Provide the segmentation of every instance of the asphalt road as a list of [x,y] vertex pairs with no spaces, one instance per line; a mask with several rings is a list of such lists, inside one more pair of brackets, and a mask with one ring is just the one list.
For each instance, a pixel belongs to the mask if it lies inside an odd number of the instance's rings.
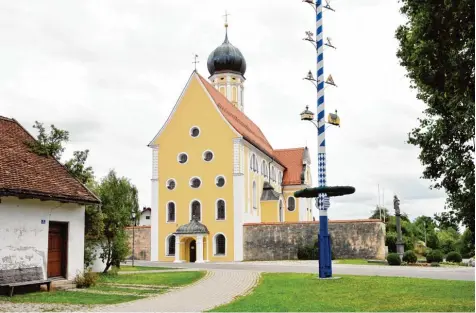
[[[333,264],[333,276],[344,275],[386,276],[391,276],[423,278],[457,280],[475,281],[475,268],[471,267],[420,267],[368,265],[359,265]],[[148,266],[178,267],[185,268],[208,269],[218,269],[247,270],[265,272],[283,272],[306,273],[318,273],[318,261],[287,261],[265,262],[240,262],[218,263],[174,263],[143,261],[135,261],[135,265]],[[127,261],[128,265],[130,265],[130,261]]]

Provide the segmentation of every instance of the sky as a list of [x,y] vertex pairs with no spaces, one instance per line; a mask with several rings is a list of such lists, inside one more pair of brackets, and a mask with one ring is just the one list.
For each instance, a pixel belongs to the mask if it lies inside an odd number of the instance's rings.
[[[244,102],[245,112],[262,130],[274,148],[309,147],[315,174],[317,155],[317,135],[314,125],[300,121],[299,114],[307,104],[315,113],[316,99],[315,88],[303,78],[309,70],[315,71],[315,49],[303,39],[305,30],[315,31],[315,13],[309,5],[297,0],[260,1],[242,0],[169,1],[164,0],[134,1],[110,0],[0,1],[0,115],[16,119],[34,135],[34,120],[70,131],[70,139],[62,160],[70,159],[74,150],[90,149],[89,163],[99,179],[112,169],[138,187],[140,207],[151,205],[150,180],[151,176],[152,152],[147,146],[166,120],[194,68],[193,55],[199,54],[197,70],[204,78],[209,76],[206,66],[207,57],[224,39],[223,15],[228,11],[229,41],[241,50],[247,62]],[[328,86],[325,91],[327,113],[338,109],[342,127],[329,127],[326,132],[328,185],[350,185],[356,187],[356,193],[349,196],[332,198],[329,219],[348,219],[367,218],[378,202],[378,185],[381,193],[380,202],[393,212],[392,198],[395,193],[401,201],[400,209],[412,218],[422,215],[431,215],[444,210],[445,196],[442,191],[429,189],[430,182],[421,178],[423,168],[418,159],[418,148],[405,143],[411,129],[417,126],[425,105],[418,100],[396,56],[398,43],[394,36],[396,28],[406,20],[400,14],[398,0],[332,0],[331,5],[336,12],[325,11],[323,18],[324,37],[330,37],[337,50],[325,49],[325,75],[332,74],[337,87]]]

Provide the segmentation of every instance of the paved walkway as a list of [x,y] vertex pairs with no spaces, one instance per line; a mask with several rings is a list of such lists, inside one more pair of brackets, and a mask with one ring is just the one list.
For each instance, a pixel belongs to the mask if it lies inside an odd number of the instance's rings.
[[120,312],[201,312],[230,302],[236,297],[247,293],[257,284],[259,277],[259,273],[252,271],[228,270],[210,270],[204,278],[193,284],[158,296],[116,305],[107,306],[93,309],[95,311]]
[[[475,268],[471,267],[422,267],[400,266],[362,265],[338,264],[333,264],[333,275],[354,275],[377,276],[390,276],[423,278],[457,280],[475,281]],[[168,263],[162,262],[140,261],[140,265],[147,266],[161,266],[203,269],[206,270],[235,270],[261,272],[283,272],[306,273],[318,273],[318,261],[276,261],[254,262],[240,262],[216,263],[212,262],[208,263]]]

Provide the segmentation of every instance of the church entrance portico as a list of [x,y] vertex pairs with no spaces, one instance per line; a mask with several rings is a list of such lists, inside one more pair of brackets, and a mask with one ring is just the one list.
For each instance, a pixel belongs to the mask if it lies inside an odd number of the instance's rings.
[[187,224],[179,226],[175,233],[176,243],[175,256],[175,263],[191,262],[192,263],[202,263],[208,261],[208,256],[205,252],[208,250],[206,246],[207,244],[208,230],[205,225],[201,224],[196,218],[192,218],[192,220]]

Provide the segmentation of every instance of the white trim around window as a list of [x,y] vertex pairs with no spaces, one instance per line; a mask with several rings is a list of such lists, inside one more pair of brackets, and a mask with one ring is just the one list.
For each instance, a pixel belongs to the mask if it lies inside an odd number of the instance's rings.
[[202,204],[200,200],[198,199],[192,199],[189,204],[189,221],[191,221],[192,217],[192,204],[194,201],[198,201],[200,205],[200,219],[197,221],[201,222],[202,220],[203,215]]
[[[228,242],[227,238],[225,234],[221,232],[217,232],[213,237],[213,256],[216,257],[225,257],[227,256],[228,248]],[[216,237],[219,235],[223,235],[225,239],[225,254],[217,254],[216,251],[217,247],[216,246]]]
[[[222,199],[224,198],[220,198],[215,201],[215,220],[219,222],[221,222],[226,221],[227,215],[227,205],[226,200]],[[225,217],[224,219],[218,219],[218,203],[221,199],[224,203],[225,207],[224,209]]]
[[[165,215],[166,213],[165,219],[166,223],[176,223],[177,217],[177,206],[175,202],[176,201],[168,201],[166,204]],[[169,203],[173,203],[174,205],[174,210],[175,210],[174,214],[175,220],[173,221],[169,221],[168,219],[169,207]]]
[[[176,236],[172,233],[170,233],[166,236],[165,241],[165,256],[169,256],[170,257],[175,256],[176,250],[174,254],[169,254],[169,238],[172,236]],[[175,240],[177,239],[176,237]]]

